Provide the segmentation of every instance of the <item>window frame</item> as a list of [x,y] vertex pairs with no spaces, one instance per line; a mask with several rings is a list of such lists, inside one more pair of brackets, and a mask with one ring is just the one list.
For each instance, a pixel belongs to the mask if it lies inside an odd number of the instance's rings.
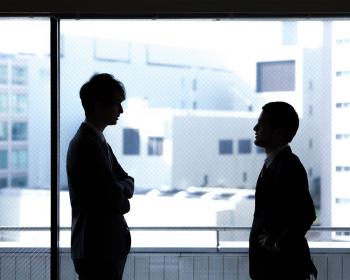
[[339,18],[350,17],[350,3],[345,3],[341,0],[329,1],[328,5],[322,5],[311,0],[304,1],[295,6],[295,1],[289,0],[279,3],[263,0],[264,4],[257,0],[240,0],[230,4],[223,0],[213,3],[211,8],[207,2],[191,1],[192,4],[185,6],[178,2],[175,6],[159,1],[153,4],[152,8],[148,9],[144,7],[140,9],[133,1],[113,8],[111,2],[102,3],[98,2],[87,8],[82,1],[77,1],[71,6],[62,9],[60,1],[45,3],[41,1],[36,1],[30,5],[19,5],[16,1],[6,0],[2,4],[2,11],[0,11],[0,18],[31,18],[36,17],[50,19],[50,84],[51,92],[50,96],[51,160],[50,164],[51,174],[51,210],[51,223],[50,230],[51,234],[50,259],[50,279],[55,280],[60,279],[59,270],[59,233],[60,229],[59,220],[59,152],[59,129],[60,93],[59,89],[60,71],[60,19],[107,19],[190,19],[194,18],[211,19],[235,19],[240,18],[245,19],[288,18],[297,19],[301,17],[314,18]]

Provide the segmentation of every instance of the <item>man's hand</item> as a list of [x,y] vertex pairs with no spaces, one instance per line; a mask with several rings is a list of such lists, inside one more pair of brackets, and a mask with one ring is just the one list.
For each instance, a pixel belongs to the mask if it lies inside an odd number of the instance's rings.
[[128,176],[127,178],[123,180],[123,184],[124,190],[123,188],[124,193],[127,197],[128,198],[130,199],[133,195],[134,191],[134,179],[132,177]]
[[258,241],[261,246],[271,253],[276,253],[280,251],[280,250],[277,245],[276,242],[274,242],[266,230],[264,230],[258,237]]

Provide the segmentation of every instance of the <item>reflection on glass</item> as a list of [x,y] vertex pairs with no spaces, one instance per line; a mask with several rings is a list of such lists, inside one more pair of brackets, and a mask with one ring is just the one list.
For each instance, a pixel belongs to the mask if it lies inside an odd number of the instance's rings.
[[[61,80],[60,182],[62,190],[61,225],[70,226],[70,210],[65,169],[65,157],[69,141],[84,117],[79,98],[79,87],[95,73],[109,72],[124,83],[127,93],[123,114],[117,127],[108,128],[105,134],[120,162],[135,178],[137,193],[131,202],[132,211],[127,216],[130,226],[214,226],[219,225],[250,226],[254,209],[254,190],[257,178],[265,158],[264,151],[254,146],[254,126],[264,103],[277,100],[286,101],[295,107],[301,119],[301,125],[292,147],[309,172],[309,185],[317,211],[317,226],[349,226],[345,213],[350,212],[350,204],[345,203],[350,196],[347,185],[350,180],[348,138],[341,136],[350,134],[348,126],[343,120],[350,117],[348,89],[350,85],[349,71],[344,59],[350,50],[350,24],[346,21],[239,21],[173,20],[77,21],[63,20],[61,26],[62,33]],[[343,235],[314,233],[313,240],[346,239]],[[246,240],[248,235],[228,232],[220,235],[223,240]],[[76,66],[85,66],[83,71]]]
[[[0,227],[8,226],[17,227],[45,227],[49,227],[50,223],[50,109],[49,77],[45,79],[40,79],[39,68],[50,69],[49,46],[50,41],[49,32],[49,20],[17,19],[0,19],[0,36],[1,40],[0,49]],[[32,244],[29,246],[49,246],[50,238],[50,232],[0,231],[0,241],[10,241],[19,242],[20,246],[24,244]],[[6,269],[1,273],[6,276]]]

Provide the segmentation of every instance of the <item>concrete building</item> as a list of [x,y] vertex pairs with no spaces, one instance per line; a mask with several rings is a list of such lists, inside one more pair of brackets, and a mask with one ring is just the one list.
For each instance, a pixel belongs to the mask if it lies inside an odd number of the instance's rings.
[[[339,104],[330,100],[332,89],[332,76],[329,70],[333,52],[331,47],[332,31],[331,23],[326,22],[320,27],[318,36],[324,39],[318,47],[308,48],[298,42],[300,28],[293,23],[281,23],[280,44],[274,48],[258,48],[247,57],[241,58],[234,54],[229,61],[223,56],[175,47],[116,41],[98,38],[63,36],[61,50],[60,167],[60,182],[63,189],[67,187],[65,157],[69,141],[84,118],[78,94],[81,85],[93,74],[99,72],[111,72],[124,83],[127,90],[127,100],[124,105],[125,111],[117,127],[111,127],[106,130],[106,135],[121,163],[130,174],[135,174],[138,190],[148,190],[165,186],[184,189],[190,186],[254,188],[256,178],[264,159],[264,154],[253,145],[254,135],[252,129],[264,103],[275,100],[283,100],[295,106],[301,118],[301,127],[292,145],[293,150],[299,155],[308,172],[311,190],[317,206],[321,205],[320,224],[331,225],[335,208],[342,196],[338,194],[335,204],[332,183],[336,182],[341,173],[336,166],[348,166],[344,163],[331,167],[332,150],[321,147],[329,147],[331,143],[332,104]],[[17,147],[27,147],[26,155],[22,155],[26,164],[21,172],[27,176],[24,186],[46,188],[50,186],[49,105],[49,75],[48,58],[29,55],[3,56],[1,62],[1,73],[7,73],[6,67],[23,75],[26,82],[21,85],[11,85],[17,81],[11,78],[12,73],[1,86],[1,99],[5,100],[13,95],[29,96],[19,99],[25,112],[19,113],[2,112],[1,118],[6,125],[17,126],[23,130],[27,127],[27,137],[19,142],[11,138],[1,142],[1,165],[10,167],[1,170],[0,177],[11,182],[16,174],[11,167],[22,161],[12,154]],[[25,70],[16,70],[16,65],[25,65]],[[336,176],[331,178],[333,168]],[[12,93],[6,96],[5,89]],[[14,163],[9,165],[10,157]]]

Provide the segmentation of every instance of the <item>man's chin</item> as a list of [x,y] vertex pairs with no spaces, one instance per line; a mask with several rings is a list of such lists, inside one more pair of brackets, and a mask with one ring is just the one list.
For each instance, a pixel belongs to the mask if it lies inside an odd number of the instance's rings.
[[259,140],[255,139],[254,144],[259,147],[264,148],[263,142],[262,144]]

